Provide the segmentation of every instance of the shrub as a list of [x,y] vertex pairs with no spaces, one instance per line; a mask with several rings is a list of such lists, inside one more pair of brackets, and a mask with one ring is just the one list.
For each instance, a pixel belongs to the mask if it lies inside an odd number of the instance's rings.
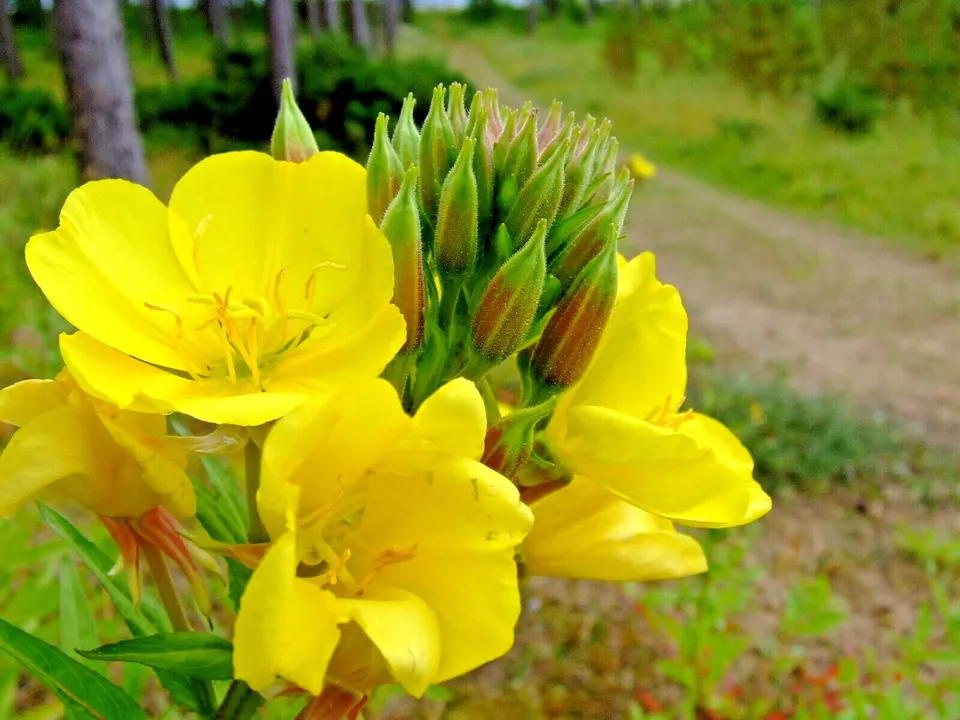
[[827,71],[824,80],[814,93],[814,111],[817,118],[824,126],[850,133],[870,133],[883,111],[883,102],[879,91],[868,83],[856,80],[841,72]]
[[0,85],[0,139],[4,140],[10,148],[17,152],[42,152],[54,150],[62,146],[68,137],[70,128],[69,117],[64,107],[55,101],[49,93],[39,89],[25,88],[15,84]]

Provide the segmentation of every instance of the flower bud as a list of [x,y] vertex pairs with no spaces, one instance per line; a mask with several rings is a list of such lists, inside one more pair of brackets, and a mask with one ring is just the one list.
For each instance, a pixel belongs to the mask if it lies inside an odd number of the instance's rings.
[[595,133],[596,125],[596,118],[588,114],[580,127],[579,139],[573,151],[575,157],[579,157],[585,150],[589,142]]
[[548,162],[555,152],[567,142],[569,141],[571,147],[575,145],[574,134],[575,127],[579,133],[579,129],[575,125],[575,113],[570,112],[559,131],[547,145],[542,149],[539,160],[542,164]]
[[473,157],[476,141],[472,138],[465,138],[461,151],[442,188],[439,205],[434,243],[434,253],[438,268],[442,273],[452,276],[463,276],[472,272],[476,264],[478,249],[478,197],[477,182],[473,169]]
[[439,84],[434,90],[431,105],[424,123],[419,146],[420,194],[424,212],[430,220],[436,216],[442,186],[453,161],[455,142],[452,126],[444,108],[445,88]]
[[303,162],[318,152],[318,148],[315,137],[305,117],[296,102],[290,80],[285,78],[282,83],[282,89],[280,107],[271,139],[271,154],[275,159],[293,162]]
[[567,217],[580,209],[584,202],[587,190],[594,176],[594,171],[596,164],[596,157],[600,139],[600,133],[595,133],[582,153],[575,156],[571,153],[566,170],[566,182],[559,205],[561,217]]
[[563,297],[546,326],[532,354],[529,371],[536,386],[534,399],[554,394],[575,384],[583,375],[591,361],[610,316],[616,298],[618,277],[617,254],[618,233],[615,228],[609,227],[602,251],[583,268]]
[[537,165],[538,157],[536,129],[536,112],[530,111],[525,117],[516,137],[510,142],[505,154],[502,167],[498,174],[500,178],[513,177],[516,181],[517,187],[522,188],[533,173]]
[[541,404],[511,413],[488,429],[484,443],[484,450],[481,462],[488,467],[514,481],[520,471],[528,461],[534,448],[534,435],[538,425],[552,414],[556,405],[556,398],[552,398]]
[[488,110],[480,101],[480,93],[476,93],[471,109],[469,123],[466,130],[466,135],[475,139],[475,145],[473,163],[474,172],[477,181],[478,197],[478,216],[479,226],[485,229],[492,218],[495,187],[492,146],[488,146],[484,140],[489,122]]
[[606,203],[596,202],[581,209],[569,217],[558,220],[553,226],[550,231],[547,244],[547,254],[549,259],[554,260],[559,252],[566,248],[573,240],[581,234],[606,207]]
[[619,147],[618,141],[612,137],[607,145],[598,156],[597,170],[595,174],[599,181],[593,197],[597,201],[606,201],[617,193],[615,172]]
[[559,133],[561,129],[561,119],[563,106],[561,101],[554,100],[551,105],[550,111],[546,120],[538,135],[538,149],[542,152]]
[[452,82],[449,88],[448,109],[448,115],[456,142],[459,146],[465,136],[465,130],[468,121],[465,108],[465,95],[466,87],[458,82]]
[[425,294],[422,254],[420,215],[416,198],[417,166],[412,166],[405,174],[399,193],[386,210],[380,230],[391,244],[395,272],[393,303],[398,307],[406,322],[407,338],[400,352],[417,351],[422,346],[424,330]]
[[625,170],[620,177],[626,181],[620,187],[618,195],[605,205],[600,213],[560,251],[550,264],[550,272],[560,280],[564,287],[568,287],[588,263],[602,251],[610,227],[617,236],[623,226],[633,187],[633,181]]
[[500,176],[505,163],[508,149],[514,137],[517,117],[517,110],[510,108],[505,108],[506,117],[502,124],[502,128],[495,140],[493,152],[495,171],[498,176]]
[[413,112],[416,102],[415,96],[411,92],[403,101],[401,112],[396,125],[392,139],[392,144],[402,164],[403,169],[407,169],[419,161],[420,134],[414,121]]
[[565,175],[564,167],[568,152],[568,148],[561,148],[548,163],[540,167],[521,190],[505,221],[507,228],[515,242],[523,242],[530,236],[540,220],[545,220],[548,229],[553,223],[563,194]]
[[487,88],[483,93],[483,105],[487,111],[488,123],[484,143],[487,145],[488,149],[492,151],[497,140],[503,132],[504,128],[504,122],[502,118],[496,88]]
[[379,226],[386,210],[398,192],[404,175],[402,163],[388,139],[387,127],[389,118],[381,112],[377,117],[373,146],[368,160],[366,176],[368,211],[375,223]]
[[479,303],[472,325],[472,340],[474,350],[485,360],[494,365],[499,364],[519,348],[527,337],[535,318],[542,292],[546,275],[545,241],[547,225],[545,220],[540,220],[533,236],[524,246],[507,260],[489,283]]

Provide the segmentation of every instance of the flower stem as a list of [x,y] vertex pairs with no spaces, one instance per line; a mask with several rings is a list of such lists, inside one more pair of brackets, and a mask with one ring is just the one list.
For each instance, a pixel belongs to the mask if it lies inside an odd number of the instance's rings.
[[239,680],[234,680],[231,684],[224,699],[215,715],[213,720],[249,720],[254,714],[265,702],[264,698],[254,691],[245,683]]
[[248,533],[248,542],[253,543],[263,543],[269,541],[269,537],[259,514],[257,502],[257,493],[260,485],[262,456],[261,448],[251,440],[245,445],[245,468],[246,496],[248,507],[249,522]]
[[160,598],[175,631],[188,632],[193,630],[188,620],[172,577],[163,555],[157,548],[148,543],[144,543],[141,548],[159,592]]

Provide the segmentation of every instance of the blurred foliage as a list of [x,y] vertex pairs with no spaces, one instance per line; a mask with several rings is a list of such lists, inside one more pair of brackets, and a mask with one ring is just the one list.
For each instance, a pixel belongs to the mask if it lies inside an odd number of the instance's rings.
[[33,88],[26,88],[14,83],[0,84],[0,136],[14,152],[50,152],[60,149],[68,138],[70,127],[69,115],[65,107],[53,99],[49,93],[41,89]]
[[842,70],[841,63],[836,71],[825,73],[822,83],[814,93],[814,109],[817,117],[825,126],[850,133],[870,133],[883,112],[883,100],[877,88],[865,82],[855,80]]

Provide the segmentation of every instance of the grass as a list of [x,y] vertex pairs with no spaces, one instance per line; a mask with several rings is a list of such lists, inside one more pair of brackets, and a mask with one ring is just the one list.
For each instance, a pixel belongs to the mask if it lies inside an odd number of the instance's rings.
[[497,25],[473,28],[433,18],[428,25],[433,37],[470,43],[480,48],[491,65],[507,80],[543,103],[561,97],[569,109],[610,117],[622,146],[649,154],[651,159],[744,194],[872,234],[932,257],[955,254],[960,246],[960,117],[949,115],[914,116],[903,107],[895,107],[869,135],[854,137],[831,131],[814,122],[810,98],[781,99],[754,94],[718,72],[667,72],[654,55],[641,49],[638,74],[632,81],[615,78],[602,60],[603,22],[587,28],[561,21],[541,24],[534,39]]

